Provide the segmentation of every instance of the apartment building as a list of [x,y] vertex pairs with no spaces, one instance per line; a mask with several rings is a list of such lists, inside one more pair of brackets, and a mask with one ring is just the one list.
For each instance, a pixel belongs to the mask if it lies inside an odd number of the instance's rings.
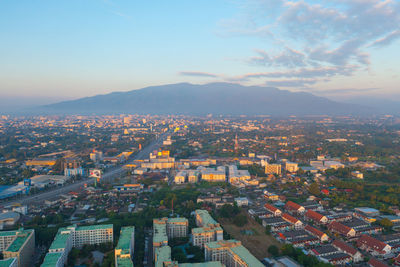
[[[32,256],[34,252],[35,246],[35,234],[33,229],[26,230],[21,228],[15,231],[6,231],[0,232],[0,250],[3,254],[4,259],[8,259],[15,258],[17,266],[22,267],[26,267],[30,266]],[[11,263],[9,264],[15,264],[13,259],[6,261]]]
[[131,226],[127,226],[129,227],[122,227],[120,231],[120,237],[114,251],[115,255],[115,267],[133,267],[133,261],[132,263],[134,252],[134,245],[135,227]]
[[285,161],[285,170],[288,172],[293,173],[298,171],[298,163],[291,162],[287,161],[286,163]]
[[153,219],[153,256],[155,260],[157,252],[156,254],[157,249],[166,246],[168,246],[168,240],[166,223],[168,219],[166,218],[162,218],[160,219]]
[[234,240],[219,240],[221,241],[216,241],[205,244],[205,261],[219,261],[227,267],[263,267],[264,265],[256,258],[242,245],[240,241]]
[[280,175],[282,171],[281,170],[281,164],[272,164],[266,163],[265,166],[265,173],[268,174],[275,174]]
[[167,223],[167,232],[168,238],[185,237],[187,236],[188,230],[188,220],[185,218],[168,218]]
[[108,224],[106,225],[78,226],[75,225],[61,228],[58,231],[41,266],[42,267],[46,267],[55,266],[60,267],[64,266],[67,261],[68,255],[73,247],[81,247],[86,244],[90,245],[111,242],[113,242],[113,224]]
[[204,243],[205,244],[209,242],[223,240],[223,230],[220,226],[220,224],[215,221],[206,210],[196,210],[195,212],[196,220],[196,224],[198,228],[192,228],[193,245],[195,246],[204,247]]

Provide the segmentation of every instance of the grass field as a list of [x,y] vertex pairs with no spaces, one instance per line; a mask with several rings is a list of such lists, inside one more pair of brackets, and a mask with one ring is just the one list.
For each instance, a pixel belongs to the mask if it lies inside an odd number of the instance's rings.
[[[233,238],[241,241],[244,246],[257,258],[260,260],[271,255],[268,252],[268,247],[273,244],[279,248],[283,245],[280,243],[273,237],[265,234],[265,230],[263,226],[259,224],[245,212],[242,212],[242,214],[246,215],[248,219],[248,223],[242,227],[238,227],[235,225],[228,219],[221,218],[219,221],[225,231]],[[250,230],[255,234],[249,235],[245,233],[246,230]]]

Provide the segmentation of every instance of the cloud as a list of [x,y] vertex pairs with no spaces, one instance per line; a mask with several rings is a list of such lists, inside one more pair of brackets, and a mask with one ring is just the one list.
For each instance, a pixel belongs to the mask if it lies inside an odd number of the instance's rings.
[[218,75],[210,73],[194,71],[181,71],[183,72],[179,72],[179,75],[185,76],[202,77],[217,78],[218,76]]
[[349,94],[356,93],[369,92],[379,90],[379,88],[345,88],[341,89],[337,89],[319,90],[310,90],[316,92],[317,92],[322,95],[329,95],[342,94],[346,94],[351,93]]
[[353,74],[358,68],[357,66],[346,66],[342,67],[334,66],[329,66],[327,67],[306,68],[302,68],[295,70],[278,71],[270,72],[248,73],[243,75],[232,77],[231,80],[236,81],[248,81],[249,79],[262,78],[307,78],[311,79],[312,78],[331,77],[339,75],[345,76],[349,76]]
[[371,47],[381,47],[389,45],[400,37],[400,30],[395,30],[386,36],[376,40],[369,46]]
[[301,67],[306,65],[306,59],[304,54],[288,47],[286,47],[282,52],[277,55],[269,55],[266,51],[262,50],[255,50],[258,55],[250,58],[249,62],[257,65],[270,66],[286,67],[290,68],[295,67]]
[[[280,69],[276,71],[246,74],[232,78],[248,80],[254,78],[284,77],[289,78],[317,78],[343,75],[347,76],[355,74],[355,70],[368,70],[371,64],[370,47],[378,48],[390,45],[400,37],[400,1],[396,0],[326,0],[316,1],[294,0],[246,0],[247,5],[242,5],[242,13],[230,21],[228,29],[232,33],[261,37],[268,49],[255,49],[255,55],[244,60],[251,65],[271,69]],[[270,39],[265,39],[266,35]]]
[[292,80],[279,80],[267,81],[266,84],[267,86],[278,87],[304,87],[315,84],[316,83],[320,81],[313,79],[294,79]]

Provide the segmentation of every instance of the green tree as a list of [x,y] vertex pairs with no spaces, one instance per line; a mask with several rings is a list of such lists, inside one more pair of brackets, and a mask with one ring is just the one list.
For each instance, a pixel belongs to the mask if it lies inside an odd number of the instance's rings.
[[272,256],[276,257],[279,256],[279,248],[277,246],[273,245],[272,245],[268,247],[268,254],[269,252]]
[[233,221],[233,222],[236,226],[241,227],[247,224],[248,221],[246,215],[240,214],[236,216],[235,217]]

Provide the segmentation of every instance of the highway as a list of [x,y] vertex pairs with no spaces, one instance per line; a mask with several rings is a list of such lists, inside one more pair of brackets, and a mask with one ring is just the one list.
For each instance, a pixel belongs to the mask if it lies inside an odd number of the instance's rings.
[[[75,191],[84,186],[85,184],[89,185],[94,184],[95,180],[94,178],[85,178],[87,179],[80,180],[74,183],[52,189],[45,192],[23,197],[6,202],[0,203],[0,205],[5,206],[18,203],[23,204],[28,204],[34,202],[40,202],[45,200],[50,199],[58,195],[65,194],[70,192]],[[123,165],[131,163],[135,160],[146,159],[152,151],[157,150],[162,146],[163,142],[170,133],[171,132],[167,132],[160,135],[157,139],[153,141],[147,146],[140,151]],[[103,174],[101,179],[105,181],[109,181],[123,173],[125,170],[122,165],[113,168]]]

